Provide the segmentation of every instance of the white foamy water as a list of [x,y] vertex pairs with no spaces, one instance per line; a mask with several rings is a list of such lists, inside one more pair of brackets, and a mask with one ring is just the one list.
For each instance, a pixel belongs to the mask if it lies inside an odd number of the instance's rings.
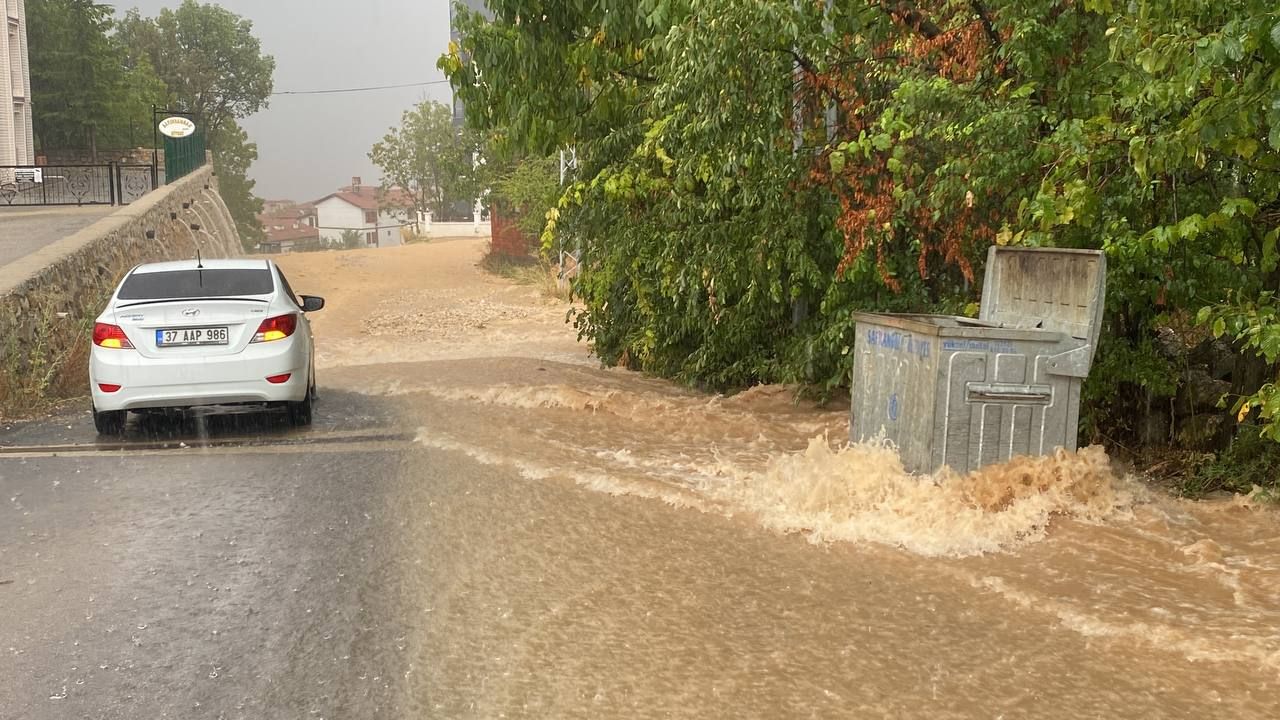
[[766,526],[779,530],[807,532],[814,541],[875,542],[897,546],[923,556],[966,556],[1011,549],[1022,543],[1043,539],[1055,515],[1101,521],[1125,515],[1134,502],[1134,492],[1112,476],[1106,454],[1099,448],[1089,448],[1077,454],[1061,451],[1048,458],[1023,458],[963,476],[945,470],[932,475],[916,476],[905,472],[895,449],[887,443],[867,443],[833,447],[826,438],[813,438],[804,451],[773,456],[762,469],[735,470],[727,482],[704,486],[707,493],[756,514]]

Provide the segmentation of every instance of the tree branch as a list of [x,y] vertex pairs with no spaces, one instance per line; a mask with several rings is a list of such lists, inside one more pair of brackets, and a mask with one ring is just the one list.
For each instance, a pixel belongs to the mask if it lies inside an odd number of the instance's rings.
[[[791,56],[797,65],[807,73],[817,78],[818,74],[816,68],[811,60],[797,51],[793,48],[785,48],[783,49],[774,49],[775,52],[780,52]],[[844,99],[834,90],[823,86],[822,90],[830,99],[839,104],[843,103]]]
[[993,21],[987,8],[982,0],[971,0],[971,7],[978,16],[983,26],[985,32],[993,47],[998,47],[1002,44],[1002,40],[995,28]]
[[643,58],[631,64],[614,71],[615,74],[643,82],[654,83],[659,82],[657,78],[643,73],[637,72],[633,69],[640,67],[644,62]]
[[879,3],[879,8],[893,19],[902,23],[927,39],[934,39],[942,33],[942,29],[921,11],[905,2],[900,1],[893,5],[886,0]]
[[615,74],[641,82],[652,83],[658,82],[658,78],[645,74],[632,72],[626,69],[615,70]]

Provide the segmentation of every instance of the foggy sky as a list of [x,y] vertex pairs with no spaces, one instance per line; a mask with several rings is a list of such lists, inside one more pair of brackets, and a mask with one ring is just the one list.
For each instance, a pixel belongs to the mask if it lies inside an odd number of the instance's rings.
[[[377,86],[444,80],[434,63],[447,48],[449,37],[449,0],[220,0],[216,3],[252,21],[265,53],[276,57],[275,91]],[[425,87],[350,94],[272,97],[269,108],[241,122],[252,140],[258,144],[259,158],[249,173],[257,182],[256,193],[263,198],[313,201],[349,183],[353,175],[361,176],[366,184],[378,183],[381,175],[367,158],[370,147],[398,122],[402,112],[424,98],[450,103],[451,88],[444,83]],[[126,0],[112,3],[121,16],[135,6],[146,16],[153,16],[165,7],[176,8],[182,0]]]

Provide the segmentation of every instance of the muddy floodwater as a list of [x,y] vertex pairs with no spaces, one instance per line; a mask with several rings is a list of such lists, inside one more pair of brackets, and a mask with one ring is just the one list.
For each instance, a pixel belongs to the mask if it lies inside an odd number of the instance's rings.
[[[331,375],[361,393],[392,399],[415,419],[418,443],[515,470],[530,483],[567,482],[607,497],[630,496],[671,507],[681,527],[648,527],[655,543],[700,521],[719,529],[723,522],[754,528],[751,544],[725,548],[712,530],[673,559],[641,545],[616,548],[641,574],[659,574],[677,564],[688,574],[671,578],[667,593],[687,600],[688,614],[668,604],[663,618],[678,646],[646,645],[647,634],[630,635],[617,618],[591,617],[602,632],[596,662],[620,654],[637,659],[630,677],[610,679],[639,693],[682,693],[681,684],[645,688],[657,668],[679,666],[692,687],[718,687],[718,693],[681,698],[690,715],[717,716],[731,699],[752,696],[799,717],[846,707],[852,714],[977,717],[1066,716],[1280,717],[1280,525],[1275,510],[1245,498],[1199,502],[1180,501],[1113,472],[1101,448],[993,467],[970,476],[905,474],[892,449],[871,444],[846,448],[847,408],[798,405],[787,387],[760,387],[729,397],[706,396],[624,370],[600,368],[565,321],[567,307],[529,287],[476,275],[479,242],[404,251],[403,261],[366,252],[344,256],[342,270],[369,278],[360,302],[378,317],[373,321],[351,306],[322,320],[318,331],[361,339],[321,355]],[[295,274],[324,284],[325,258],[285,258]],[[756,622],[755,607],[787,605],[785,624]],[[793,548],[780,569],[760,546]],[[556,657],[555,637],[540,637],[538,652]],[[598,526],[599,536],[635,537],[614,527]],[[761,576],[793,583],[784,592]],[[559,659],[590,667],[593,657]]]
[[293,287],[329,300],[314,318],[321,399],[316,429],[285,442],[59,457],[57,452],[0,460],[0,605],[15,608],[0,620],[0,717],[148,717],[629,718],[1280,718],[1280,514],[1248,496],[1189,502],[1117,473],[1100,447],[991,467],[972,475],[909,476],[890,446],[847,445],[848,407],[796,403],[792,388],[765,386],[722,398],[599,364],[565,321],[569,306],[535,283],[521,284],[479,270],[483,241],[465,239],[390,249],[280,256]]

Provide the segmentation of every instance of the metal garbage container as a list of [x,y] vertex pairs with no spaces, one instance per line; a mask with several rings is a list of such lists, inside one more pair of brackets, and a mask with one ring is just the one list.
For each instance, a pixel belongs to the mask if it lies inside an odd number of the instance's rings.
[[1106,262],[1102,251],[1028,248],[992,247],[989,251],[979,319],[952,316],[856,313],[855,355],[852,382],[851,441],[863,441],[882,436],[896,444],[908,472],[930,473],[944,465],[963,473],[1019,455],[1044,455],[1059,447],[1076,449],[1081,385],[1093,361],[1104,310]]

